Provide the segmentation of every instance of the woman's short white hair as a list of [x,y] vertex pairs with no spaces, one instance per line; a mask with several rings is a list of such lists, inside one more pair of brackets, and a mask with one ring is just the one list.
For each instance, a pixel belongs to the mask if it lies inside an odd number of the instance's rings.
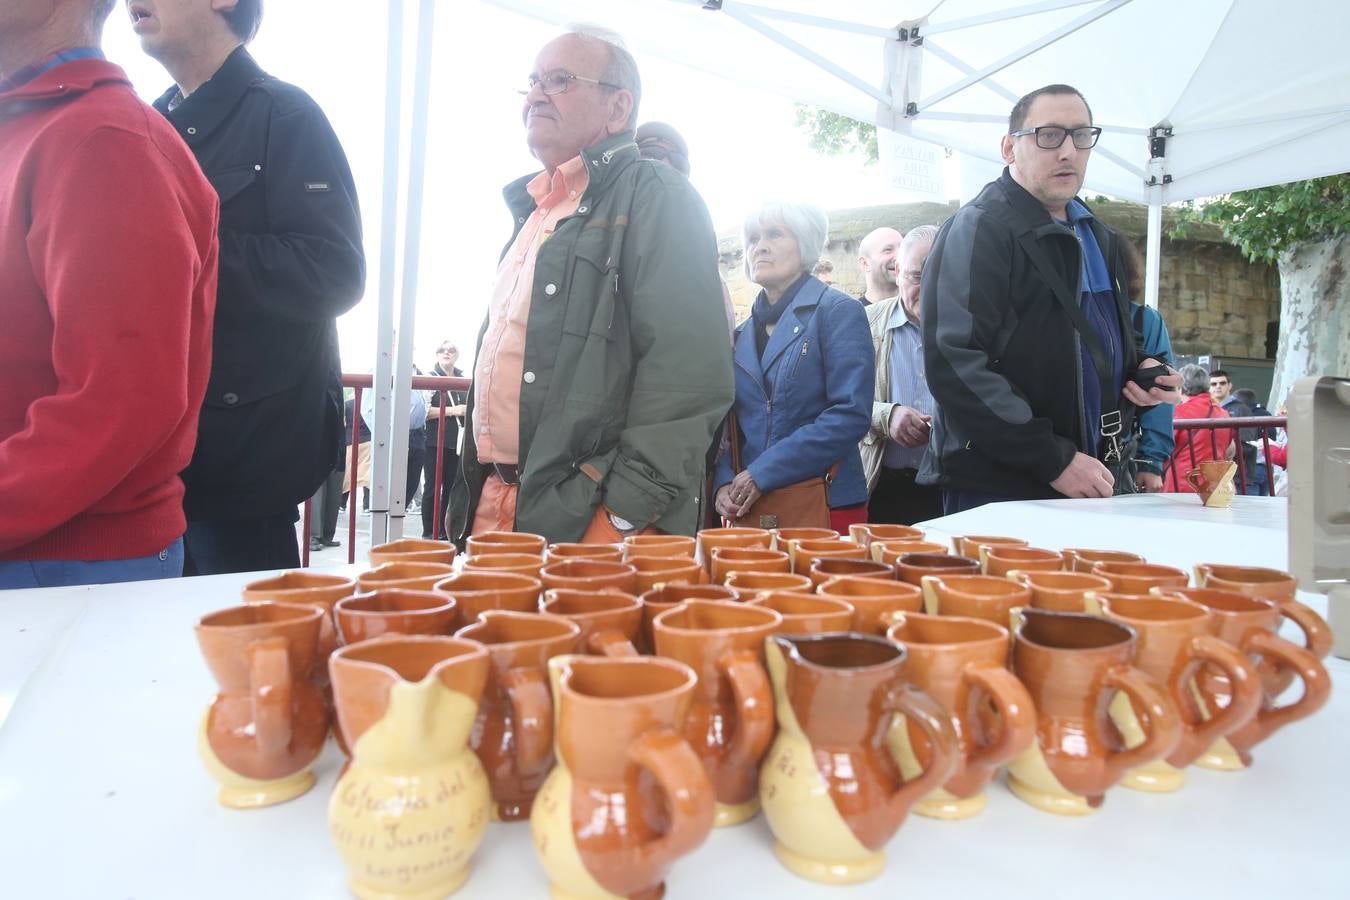
[[[748,236],[751,230],[763,227],[770,223],[780,225],[792,234],[797,243],[802,272],[808,272],[821,256],[828,238],[828,219],[823,210],[811,204],[786,201],[767,201],[746,216],[743,223],[743,245],[748,242]],[[747,276],[751,275],[749,254],[746,253],[744,263]]]

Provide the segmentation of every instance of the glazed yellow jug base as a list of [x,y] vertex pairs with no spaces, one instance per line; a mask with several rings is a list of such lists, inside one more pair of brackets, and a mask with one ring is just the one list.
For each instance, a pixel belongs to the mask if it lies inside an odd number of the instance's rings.
[[943,789],[938,789],[921,800],[913,806],[912,813],[926,817],[952,821],[973,817],[982,811],[987,805],[987,794],[983,791],[971,797],[961,798]]
[[1185,783],[1184,771],[1160,760],[1147,765],[1128,770],[1119,783],[1123,787],[1145,792],[1166,793],[1179,790]]
[[361,900],[442,900],[462,887],[469,877],[471,869],[470,865],[466,865],[435,886],[415,892],[391,892],[353,880],[349,881],[349,887],[354,895]]
[[252,779],[237,773],[225,766],[214,753],[207,736],[207,723],[208,714],[203,716],[198,732],[198,750],[208,772],[220,785],[217,796],[219,802],[227,808],[244,809],[259,808],[283,803],[303,795],[313,787],[316,779],[309,767],[292,775],[280,779],[264,780]]
[[760,809],[760,802],[758,797],[753,797],[749,800],[738,804],[724,804],[719,802],[715,804],[714,827],[726,827],[738,825],[750,820],[757,815]]
[[549,892],[553,900],[624,900],[618,896],[604,889],[587,870],[576,846],[571,817],[571,803],[573,780],[569,769],[559,758],[535,798],[529,821],[536,853],[550,881]]
[[1043,811],[1059,815],[1074,816],[1086,815],[1096,812],[1084,796],[1073,793],[1064,788],[1048,767],[1037,745],[1033,743],[1009,765],[1008,786],[1017,797],[1032,806]]
[[788,848],[779,841],[775,841],[774,852],[778,859],[790,872],[804,879],[824,884],[837,885],[855,884],[876,878],[885,869],[886,859],[884,852],[877,852],[867,857],[847,862],[831,862],[806,857]]
[[1203,754],[1195,760],[1194,765],[1212,770],[1223,771],[1244,771],[1247,767],[1237,752],[1225,738],[1220,738]]

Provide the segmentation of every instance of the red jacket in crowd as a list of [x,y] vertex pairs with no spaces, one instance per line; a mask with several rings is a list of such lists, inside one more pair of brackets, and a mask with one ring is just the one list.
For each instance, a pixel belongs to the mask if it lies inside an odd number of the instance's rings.
[[209,367],[217,275],[217,197],[179,136],[161,116],[138,99],[121,68],[95,58],[64,62],[0,97],[0,560],[103,560],[136,558],[160,551],[185,532],[180,473],[191,458]]
[[[1214,459],[1224,459],[1235,438],[1235,430],[1231,428],[1187,429],[1174,431],[1175,449],[1163,475],[1164,491],[1195,493],[1194,489],[1186,480],[1186,474],[1200,463]],[[1216,418],[1231,418],[1226,411],[1213,402],[1208,392],[1189,397],[1174,410],[1173,420]]]

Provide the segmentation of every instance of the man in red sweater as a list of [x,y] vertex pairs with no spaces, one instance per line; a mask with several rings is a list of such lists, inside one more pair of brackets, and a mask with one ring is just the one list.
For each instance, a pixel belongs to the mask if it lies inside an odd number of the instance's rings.
[[177,576],[182,570],[183,486],[178,474],[191,458],[208,373],[217,276],[217,197],[174,129],[136,97],[122,69],[103,61],[98,36],[115,0],[8,0],[0,5],[0,386],[0,588],[99,583]]

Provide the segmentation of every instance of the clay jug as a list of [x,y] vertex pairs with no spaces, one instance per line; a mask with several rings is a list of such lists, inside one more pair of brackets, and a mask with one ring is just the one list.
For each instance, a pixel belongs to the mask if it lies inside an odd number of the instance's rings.
[[614,900],[621,897],[660,898],[670,865],[702,844],[713,826],[714,794],[701,762],[679,733],[697,681],[694,671],[672,659],[601,657],[555,657],[549,664],[556,716],[555,765],[537,796],[530,821],[535,850],[549,878],[552,896],[583,900]]
[[405,538],[370,547],[369,562],[373,567],[389,562],[426,562],[448,564],[453,562],[456,552],[454,544],[445,541],[411,538]]
[[1145,563],[1146,559],[1140,555],[1123,551],[1086,549],[1082,548],[1067,548],[1061,551],[1065,561],[1065,569],[1070,572],[1091,573],[1093,566],[1101,561]]
[[[979,813],[987,803],[985,790],[999,768],[1023,752],[1035,738],[1036,722],[1034,706],[1024,686],[1006,667],[1010,645],[1010,633],[1004,626],[979,619],[911,613],[895,615],[886,636],[907,648],[906,674],[912,683],[940,703],[949,714],[959,742],[958,762],[948,782],[914,805],[915,814],[944,819],[963,819]],[[911,721],[898,730],[897,755],[906,777],[912,777],[924,768],[932,751],[921,728]],[[987,707],[993,716],[982,714]]]
[[868,549],[850,541],[837,537],[833,539],[815,540],[796,540],[791,543],[790,561],[792,572],[799,574],[809,574],[811,565],[818,559],[834,558],[845,559],[867,559]]
[[794,553],[793,545],[798,540],[832,540],[840,537],[839,533],[833,529],[821,527],[789,527],[785,528],[772,529],[772,549],[788,552],[791,560]]
[[597,655],[616,656],[636,655],[642,618],[643,603],[640,599],[629,594],[613,590],[596,592],[555,589],[545,592],[540,608],[542,612],[563,617],[577,624],[581,630],[578,647],[586,652]]
[[695,557],[697,545],[693,537],[682,535],[656,534],[638,534],[625,537],[623,546],[625,559],[649,556],[682,556]]
[[219,783],[218,801],[231,808],[255,808],[284,802],[307,792],[315,780],[310,768],[321,752],[329,728],[323,700],[313,681],[320,624],[326,613],[318,606],[262,602],[218,611],[201,618],[194,629],[200,649],[220,689],[202,719],[198,733],[198,751],[212,777]]
[[1110,591],[1117,593],[1138,594],[1148,593],[1154,586],[1169,589],[1186,587],[1189,582],[1189,575],[1183,570],[1163,565],[1140,563],[1118,562],[1106,560],[1095,563],[1090,573],[1105,578],[1111,584]]
[[[791,872],[805,879],[830,884],[856,883],[878,876],[885,866],[884,846],[899,828],[911,806],[947,780],[954,770],[959,744],[948,715],[936,701],[906,683],[903,671],[906,650],[882,637],[852,634],[826,634],[803,636],[775,635],[766,642],[767,665],[774,692],[778,732],[762,771],[759,788],[761,802],[775,841],[775,855]],[[893,751],[889,733],[901,727],[897,713],[918,725],[932,750],[926,770],[906,781]]]
[[453,631],[457,618],[456,602],[453,598],[435,591],[414,591],[398,589],[390,589],[354,595],[339,601],[335,608],[339,631],[344,643],[353,643],[378,637],[389,633],[447,635]]
[[740,572],[769,573],[788,573],[791,567],[789,557],[786,551],[761,548],[727,547],[714,547],[711,552],[711,561],[709,572],[711,583],[724,584],[729,575]]
[[[1221,770],[1240,770],[1252,765],[1251,749],[1281,728],[1314,714],[1326,704],[1331,684],[1325,668],[1312,652],[1276,635],[1287,609],[1273,600],[1210,588],[1170,590],[1166,593],[1199,604],[1212,613],[1213,635],[1241,650],[1253,660],[1262,682],[1262,702],[1257,714],[1245,724],[1218,740],[1195,761],[1202,767]],[[1197,680],[1198,700],[1205,715],[1214,715],[1232,703],[1233,689],[1226,676],[1203,670]],[[1277,707],[1277,701],[1294,679],[1302,681],[1302,696],[1296,701]]]
[[[1179,598],[1143,597],[1105,593],[1098,598],[1102,616],[1131,626],[1139,636],[1134,665],[1166,687],[1182,718],[1182,738],[1174,751],[1167,757],[1128,771],[1120,782],[1124,787],[1153,792],[1175,791],[1184,785],[1184,768],[1204,753],[1214,742],[1250,721],[1258,712],[1262,699],[1261,679],[1251,662],[1236,648],[1212,635],[1211,614],[1202,606]],[[1226,679],[1233,695],[1228,705],[1206,720],[1196,696],[1195,676],[1207,665],[1214,666]],[[1122,693],[1113,697],[1110,713],[1128,747],[1136,746],[1145,740],[1136,709]]]
[[783,620],[773,609],[725,601],[690,600],[657,616],[653,624],[655,654],[680,661],[698,674],[698,686],[693,695],[682,733],[706,768],[716,799],[715,826],[737,825],[756,815],[759,806],[755,789],[759,766],[773,736],[772,694],[763,665],[764,639],[777,630]]
[[873,541],[898,540],[924,540],[925,532],[920,528],[898,524],[878,523],[855,523],[849,525],[849,539],[863,547],[869,547]]
[[642,623],[640,632],[638,649],[645,654],[654,653],[654,646],[652,624],[658,615],[681,604],[690,599],[697,599],[719,601],[736,601],[736,596],[732,590],[724,586],[708,584],[667,584],[644,592],[640,598],[643,604]]
[[338,637],[333,610],[338,601],[357,592],[355,579],[344,576],[295,570],[246,584],[242,592],[242,598],[245,603],[268,601],[293,604],[299,603],[315,605],[321,608],[325,615],[321,621],[318,642],[319,661],[314,668],[314,682],[322,687],[328,685],[327,658],[338,645]]
[[643,557],[639,556],[628,560],[626,564],[635,569],[634,586],[634,593],[640,594],[657,586],[668,583],[698,584],[705,582],[705,573],[703,567],[691,557]]
[[466,550],[469,558],[507,553],[523,553],[543,556],[548,542],[544,536],[530,533],[495,531],[490,531],[468,536],[466,543]]
[[597,543],[559,543],[549,544],[545,554],[546,565],[573,559],[587,559],[620,562],[624,560],[624,553],[620,545]]
[[719,528],[702,529],[696,534],[697,548],[697,557],[711,578],[711,562],[713,549],[720,547],[760,548],[769,549],[774,536],[769,530],[747,527],[725,527]]
[[979,548],[982,573],[995,576],[1006,576],[1012,570],[1060,572],[1064,567],[1063,557],[1059,552],[1050,550],[1025,546],[986,545]]
[[553,763],[553,711],[545,666],[550,658],[575,651],[580,635],[580,627],[565,618],[538,613],[491,610],[481,613],[477,621],[456,631],[457,638],[477,641],[487,648],[491,666],[469,742],[487,772],[493,804],[493,819],[516,822],[529,816],[532,801]]
[[929,541],[908,539],[902,540],[872,541],[870,558],[895,566],[901,556],[916,553],[927,553],[946,554],[947,547],[943,544]]
[[436,583],[435,590],[449,595],[456,600],[458,613],[457,628],[473,623],[483,611],[501,609],[522,612],[536,611],[543,585],[537,578],[509,573],[472,570],[466,570]]
[[424,562],[388,562],[376,566],[357,576],[357,586],[363,592],[384,589],[432,590],[436,583],[453,574],[453,567],[448,564]]
[[728,574],[725,586],[734,592],[735,598],[743,602],[770,591],[811,592],[812,586],[809,576],[793,574],[789,572],[775,573],[732,572]]
[[329,803],[329,832],[348,870],[350,888],[359,899],[443,897],[458,889],[469,878],[471,857],[480,844],[489,819],[490,789],[481,762],[467,745],[489,668],[488,652],[478,643],[445,636],[389,636],[341,648],[330,661],[338,718],[352,752],[351,763],[339,777]]
[[982,535],[967,535],[952,537],[953,554],[979,560],[981,546],[1027,546],[1029,541],[1019,538],[1002,536]]
[[896,581],[888,581],[865,577],[843,576],[834,578],[817,588],[818,594],[846,601],[854,608],[853,631],[868,634],[882,635],[889,625],[882,620],[885,614],[891,612],[917,612],[922,606],[922,592],[918,587]]
[[1225,590],[1277,601],[1285,615],[1303,632],[1305,648],[1319,659],[1324,659],[1332,648],[1332,633],[1326,621],[1312,609],[1296,600],[1297,580],[1292,574],[1278,569],[1205,563],[1195,566],[1195,580],[1198,587]]
[[780,614],[782,621],[774,633],[799,635],[832,632],[845,632],[851,629],[854,616],[854,608],[842,599],[816,594],[781,591],[767,591],[753,599],[746,601],[749,605],[760,606],[773,610]]
[[1226,508],[1230,506],[1236,493],[1233,481],[1237,471],[1236,463],[1228,460],[1211,460],[1199,464],[1197,468],[1189,470],[1185,476],[1186,481],[1201,499],[1205,506],[1213,508]]
[[[1101,805],[1106,791],[1130,770],[1171,754],[1181,738],[1181,724],[1175,707],[1163,686],[1131,665],[1137,642],[1134,631],[1125,625],[1085,614],[1051,612],[1028,608],[1021,611],[1022,621],[1015,629],[1011,668],[1028,690],[1038,714],[1038,739],[1009,765],[1009,786],[1020,799],[1043,811],[1066,815],[1086,815]],[[1106,711],[1113,694],[1122,691],[1143,712],[1148,731],[1142,744],[1126,749]]]
[[980,563],[975,559],[942,553],[911,552],[900,555],[894,562],[899,580],[920,587],[922,577],[926,575],[971,575],[980,573]]
[[1012,571],[1007,577],[1029,588],[1031,595],[1031,607],[1051,611],[1098,614],[1098,608],[1089,601],[1088,594],[1111,591],[1111,582],[1100,576],[1078,572],[1036,571]]
[[578,559],[545,564],[540,576],[545,589],[564,588],[596,591],[612,588],[628,593],[636,594],[637,571],[634,565],[622,562]]
[[484,556],[466,557],[463,562],[461,572],[486,572],[490,573],[501,572],[526,576],[538,579],[545,563],[543,556],[519,553],[503,553]]
[[865,577],[894,582],[896,578],[895,567],[889,564],[868,559],[823,558],[814,560],[807,574],[814,588],[836,577]]
[[1005,627],[1010,627],[1010,613],[1014,608],[1029,606],[1031,602],[1031,589],[1022,583],[992,576],[955,574],[951,575],[926,575],[921,578],[925,612],[930,615],[948,615],[980,619]]

